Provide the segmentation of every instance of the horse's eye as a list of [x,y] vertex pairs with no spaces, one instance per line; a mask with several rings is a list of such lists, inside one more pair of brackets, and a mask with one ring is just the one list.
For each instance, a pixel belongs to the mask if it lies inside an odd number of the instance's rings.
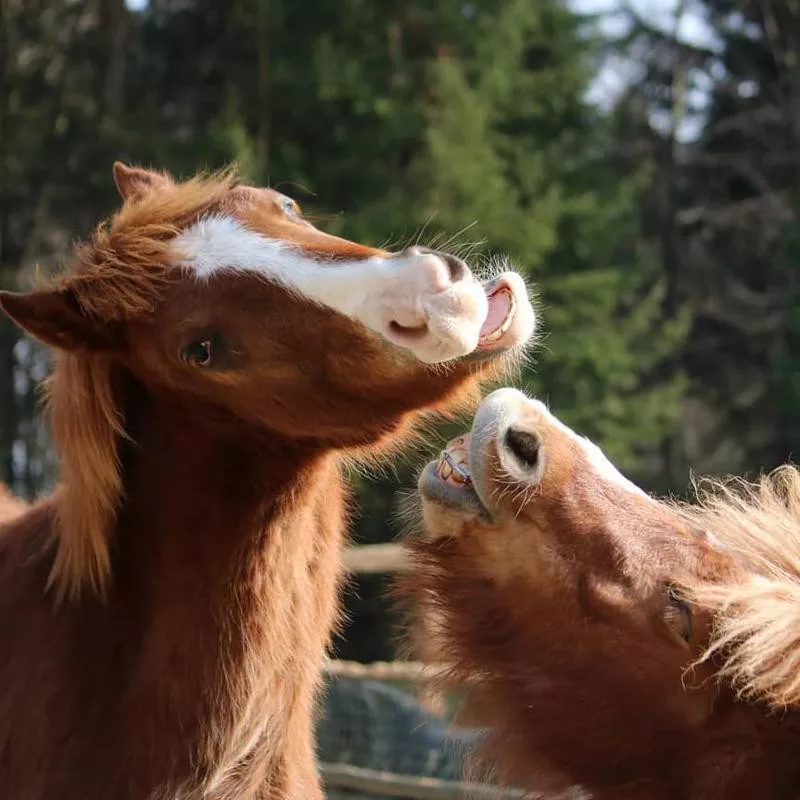
[[205,338],[191,343],[182,351],[182,358],[184,362],[192,366],[203,368],[208,368],[212,366],[214,359],[214,341],[210,338]]
[[301,214],[299,207],[295,201],[288,197],[282,196],[280,202],[282,209],[287,216],[294,218],[299,218]]
[[691,609],[687,602],[685,601],[676,587],[671,585],[667,587],[667,599],[668,603],[665,612],[665,619],[667,623],[679,636],[684,642],[689,643],[692,635],[692,614]]

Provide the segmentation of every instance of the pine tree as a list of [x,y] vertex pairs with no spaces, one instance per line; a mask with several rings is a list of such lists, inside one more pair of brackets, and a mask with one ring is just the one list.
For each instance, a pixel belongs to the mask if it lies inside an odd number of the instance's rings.
[[[663,253],[663,268],[672,291],[689,311],[692,323],[681,358],[689,383],[682,423],[681,459],[700,473],[739,473],[765,470],[796,456],[800,440],[800,405],[797,400],[799,293],[797,279],[800,199],[797,153],[800,148],[800,74],[795,55],[800,44],[800,14],[792,2],[732,2],[728,0],[697,0],[679,4],[674,29],[682,13],[689,12],[707,26],[704,40],[681,41],[674,31],[654,28],[635,16],[623,52],[637,59],[643,77],[630,90],[629,99],[644,108],[646,120],[631,146],[646,150],[657,167],[657,177],[646,192],[644,223],[673,245],[673,253]],[[696,135],[676,144],[670,120],[689,118]]]
[[724,436],[738,439],[742,468],[756,471],[795,458],[800,446],[800,402],[797,395],[800,343],[800,286],[797,269],[800,246],[800,73],[796,55],[800,46],[800,9],[792,2],[717,2],[708,2],[708,16],[720,41],[719,66],[711,94],[706,127],[697,145],[693,182],[696,206],[704,209],[693,229],[708,277],[704,295],[699,299],[703,322],[692,342],[701,354],[695,364],[707,378],[703,393],[722,415]]
[[[428,241],[447,243],[453,233],[464,230],[458,240],[483,240],[486,259],[506,257],[527,274],[536,293],[546,335],[522,381],[527,391],[548,401],[565,420],[600,443],[617,462],[651,485],[671,488],[658,478],[660,445],[677,419],[685,383],[672,367],[687,331],[686,315],[665,313],[664,289],[656,247],[642,236],[638,203],[649,175],[628,172],[615,160],[614,124],[585,101],[590,76],[581,21],[561,4],[505,0],[480,7],[473,3],[469,37],[441,51],[430,66],[425,142],[410,163],[405,194],[415,200],[404,207],[392,196],[379,208],[391,208],[410,230],[424,228]],[[380,506],[382,513],[361,518],[359,534],[371,542],[386,537],[387,496],[396,492],[396,479],[367,485],[360,494],[363,507]],[[410,482],[409,470],[399,476]],[[359,647],[352,635],[349,646]]]

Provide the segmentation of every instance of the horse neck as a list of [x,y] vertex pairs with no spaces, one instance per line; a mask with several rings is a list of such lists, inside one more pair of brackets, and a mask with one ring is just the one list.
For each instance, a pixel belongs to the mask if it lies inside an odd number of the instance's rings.
[[761,800],[800,800],[800,763],[797,758],[797,751],[800,746],[800,714],[796,711],[776,711],[757,704],[747,704],[723,695],[712,719],[703,726],[675,735],[675,751],[661,771],[655,771],[639,783],[629,785],[594,788],[591,796],[597,800],[666,800],[677,797],[687,800],[747,800],[757,797]]
[[138,389],[137,398],[125,408],[136,408],[129,430],[136,444],[127,446],[123,455],[125,498],[118,526],[113,572],[114,591],[127,602],[150,609],[148,623],[157,636],[182,641],[186,659],[197,658],[199,649],[217,653],[221,641],[229,642],[228,655],[233,661],[246,657],[245,650],[262,647],[290,659],[320,659],[333,619],[344,523],[343,489],[335,454],[242,428],[195,403]]
[[736,700],[733,687],[725,686],[722,696],[718,698],[708,732],[690,752],[686,760],[691,766],[686,770],[692,778],[692,798],[709,798],[723,800],[747,800],[753,796],[765,800],[798,800],[800,796],[800,760],[796,757],[800,743],[800,712],[793,709],[778,710],[756,701]]
[[[104,603],[84,599],[62,611],[64,624],[72,628],[73,657],[81,669],[67,672],[71,681],[83,682],[80,695],[97,701],[87,720],[109,712],[103,725],[97,725],[97,750],[107,747],[133,765],[148,764],[131,772],[125,796],[150,797],[153,779],[167,785],[189,779],[219,788],[207,796],[251,796],[241,786],[268,775],[284,784],[315,783],[313,777],[292,778],[291,764],[313,765],[311,722],[315,691],[336,615],[345,506],[337,453],[243,429],[220,411],[127,381],[120,393],[130,442],[120,446],[124,494],[112,538],[111,580]],[[317,796],[296,788],[287,797]],[[70,683],[63,696],[80,691]]]

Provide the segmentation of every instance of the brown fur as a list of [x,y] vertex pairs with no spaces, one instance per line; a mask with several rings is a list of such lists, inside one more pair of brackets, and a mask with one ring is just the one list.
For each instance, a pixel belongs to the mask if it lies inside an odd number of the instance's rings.
[[14,496],[7,486],[0,484],[0,523],[13,519],[23,513],[28,508],[28,504]]
[[[58,349],[47,402],[61,465],[61,484],[54,495],[0,526],[0,797],[18,800],[278,800],[313,800],[320,797],[312,734],[316,683],[335,621],[348,496],[341,477],[343,459],[374,454],[409,434],[420,409],[452,408],[490,367],[491,359],[428,369],[353,321],[250,276],[225,274],[200,283],[169,264],[168,239],[203,214],[221,210],[317,253],[375,254],[373,249],[327,236],[299,220],[288,227],[274,192],[234,186],[229,175],[177,184],[166,175],[116,165],[114,178],[127,201],[120,212],[77,251],[75,260],[53,284],[28,295],[0,294],[4,309],[32,333]],[[222,329],[224,369],[202,371],[180,361],[179,350],[211,326]]]
[[[424,655],[446,667],[445,687],[463,692],[465,719],[488,726],[489,732],[483,755],[510,782],[535,790],[563,790],[575,785],[607,800],[794,798],[800,796],[800,719],[796,700],[800,563],[797,554],[800,483],[796,471],[785,473],[736,499],[729,494],[706,496],[698,506],[684,508],[651,500],[612,482],[548,414],[528,409],[515,423],[539,437],[541,476],[531,487],[504,473],[493,449],[488,452],[493,498],[492,520],[481,520],[463,510],[423,501],[428,538],[410,541],[413,569],[399,589],[428,621],[430,635]],[[682,638],[683,618],[667,592],[668,585],[682,586],[692,617],[688,642]]]

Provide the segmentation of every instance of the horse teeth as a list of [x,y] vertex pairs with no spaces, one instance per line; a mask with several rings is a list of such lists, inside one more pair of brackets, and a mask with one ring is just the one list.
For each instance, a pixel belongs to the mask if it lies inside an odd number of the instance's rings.
[[444,481],[448,480],[452,476],[453,472],[452,466],[446,459],[440,458],[438,469],[439,475]]
[[440,455],[437,467],[437,471],[440,479],[451,485],[464,485],[470,482],[470,478],[468,468],[468,458],[467,454],[464,450],[459,449],[455,450],[444,450]]
[[516,299],[513,294],[509,294],[509,311],[503,323],[496,329],[490,333],[482,337],[480,341],[483,345],[493,343],[501,339],[508,331],[514,319],[516,310]]

